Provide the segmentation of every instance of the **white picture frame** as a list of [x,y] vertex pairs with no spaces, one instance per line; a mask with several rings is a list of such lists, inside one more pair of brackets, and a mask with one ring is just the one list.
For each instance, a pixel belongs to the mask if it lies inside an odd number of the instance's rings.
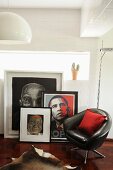
[[61,72],[40,72],[24,71],[7,70],[4,73],[4,138],[18,138],[19,136],[19,131],[17,130],[12,130],[12,103],[13,105],[12,100],[12,82],[13,78],[20,78],[18,77],[25,78],[38,78],[36,79],[41,78],[45,79],[47,78],[52,79],[56,79],[56,90],[60,91],[61,89],[62,91],[63,77],[63,73]]
[[20,141],[29,142],[50,142],[50,127],[51,113],[51,109],[49,108],[21,108],[20,115]]

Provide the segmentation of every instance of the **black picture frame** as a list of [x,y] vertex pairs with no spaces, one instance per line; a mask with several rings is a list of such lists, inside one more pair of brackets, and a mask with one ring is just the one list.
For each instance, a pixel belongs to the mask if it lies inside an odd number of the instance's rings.
[[[63,121],[67,118],[73,116],[73,115],[78,113],[78,92],[76,91],[57,91],[53,93],[50,92],[50,93],[43,92],[42,94],[43,98],[43,107],[48,107],[52,108],[51,131],[51,141],[62,141],[66,140],[66,139],[63,127]],[[58,112],[57,110],[57,114],[54,112],[52,111],[56,109],[54,108],[57,107],[55,102],[57,102],[57,106],[60,100],[60,102],[62,101],[61,100],[65,103],[63,107],[63,104],[62,105],[62,109],[64,109],[64,113],[60,114],[62,113],[59,111]],[[56,118],[55,115],[56,114],[61,115],[60,116],[58,119],[58,115]],[[52,102],[53,105],[49,104],[51,103],[54,98],[53,104]],[[58,128],[58,124],[60,124],[60,128]],[[58,99],[59,97],[60,99]],[[61,102],[60,104],[61,106]],[[60,118],[61,116],[61,119]],[[59,122],[61,123],[58,123]]]

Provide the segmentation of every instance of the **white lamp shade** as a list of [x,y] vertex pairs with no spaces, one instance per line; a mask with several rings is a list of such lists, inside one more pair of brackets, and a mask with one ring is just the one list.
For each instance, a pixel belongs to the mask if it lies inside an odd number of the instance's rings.
[[24,44],[29,43],[31,42],[32,34],[31,30],[29,25],[24,18],[12,12],[0,12],[0,44]]

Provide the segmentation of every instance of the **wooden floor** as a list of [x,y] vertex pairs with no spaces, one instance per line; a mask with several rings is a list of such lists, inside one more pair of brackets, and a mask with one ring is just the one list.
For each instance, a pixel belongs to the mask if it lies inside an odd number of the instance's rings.
[[12,157],[19,157],[23,152],[28,150],[29,148],[30,150],[30,146],[33,145],[38,148],[42,149],[47,152],[49,152],[56,156],[57,157],[65,163],[72,164],[70,165],[75,166],[77,165],[81,167],[81,170],[113,170],[113,141],[107,141],[97,150],[99,151],[106,156],[105,158],[101,158],[97,157],[98,156],[91,152],[90,151],[89,158],[86,165],[83,163],[84,157],[84,151],[80,150],[74,151],[76,150],[69,150],[73,147],[75,147],[72,144],[63,142],[57,143],[30,143],[20,142],[16,139],[4,139],[3,136],[0,136],[0,166],[2,166],[10,162]]

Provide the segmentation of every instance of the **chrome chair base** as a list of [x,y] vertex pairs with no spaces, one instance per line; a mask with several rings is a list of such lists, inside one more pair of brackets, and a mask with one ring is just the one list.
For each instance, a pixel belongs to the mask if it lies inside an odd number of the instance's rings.
[[[98,155],[103,158],[105,158],[105,155],[102,154],[96,150],[91,150]],[[89,152],[90,151],[86,151],[85,155],[84,164],[86,164]]]
[[102,154],[96,150],[94,150],[92,151],[103,158],[105,158],[105,155]]
[[[88,163],[87,162],[87,160],[89,153],[90,150],[87,150],[85,152],[84,164]],[[105,158],[105,155],[102,154],[96,150],[91,150],[92,151],[98,155],[103,158]],[[71,151],[76,150],[80,150],[80,148],[76,147],[75,148],[71,148]]]

